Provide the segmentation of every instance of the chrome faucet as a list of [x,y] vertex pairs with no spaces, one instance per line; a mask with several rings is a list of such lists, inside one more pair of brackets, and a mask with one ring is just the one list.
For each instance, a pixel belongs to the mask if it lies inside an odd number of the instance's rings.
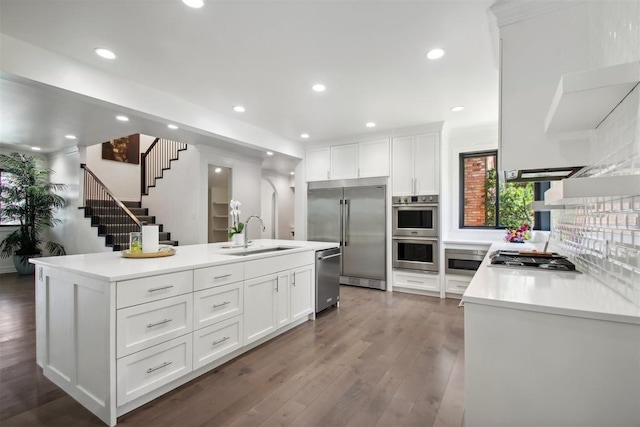
[[249,217],[248,217],[244,224],[244,249],[248,248],[248,242],[249,244],[248,237],[248,225],[251,219],[253,218],[257,218],[261,223],[262,227],[262,231],[265,231],[266,229],[262,219],[259,216],[253,215]]

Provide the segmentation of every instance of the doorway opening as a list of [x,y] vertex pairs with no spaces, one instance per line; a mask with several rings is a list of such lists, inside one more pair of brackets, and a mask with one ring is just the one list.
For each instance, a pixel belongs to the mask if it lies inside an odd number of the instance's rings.
[[228,241],[229,217],[229,200],[231,180],[230,168],[210,164],[208,167],[208,243],[224,242]]

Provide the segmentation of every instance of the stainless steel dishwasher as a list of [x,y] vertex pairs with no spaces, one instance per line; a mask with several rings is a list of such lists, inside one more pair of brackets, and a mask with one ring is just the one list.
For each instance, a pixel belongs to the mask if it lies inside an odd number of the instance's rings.
[[315,311],[318,313],[334,305],[338,306],[340,297],[340,276],[341,254],[340,248],[325,249],[327,250],[316,251],[316,304]]

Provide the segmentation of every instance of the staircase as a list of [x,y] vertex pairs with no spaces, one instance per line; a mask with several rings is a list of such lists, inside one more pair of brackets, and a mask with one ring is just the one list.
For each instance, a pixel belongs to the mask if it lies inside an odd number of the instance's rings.
[[[117,201],[111,200],[92,200],[90,199],[86,201],[84,209],[84,216],[91,219],[91,226],[97,227],[99,236],[105,237],[105,243],[107,247],[112,247],[114,251],[124,250],[129,248],[129,233],[132,232],[140,231],[140,226],[134,222],[129,217],[122,215],[122,208],[118,205]],[[178,241],[171,239],[170,233],[163,230],[163,225],[155,223],[156,217],[149,215],[148,208],[142,208],[140,202],[122,201],[122,204],[127,207],[128,211],[135,216],[139,223],[145,222],[149,225],[158,225],[160,232],[159,238],[161,244],[178,246]]]

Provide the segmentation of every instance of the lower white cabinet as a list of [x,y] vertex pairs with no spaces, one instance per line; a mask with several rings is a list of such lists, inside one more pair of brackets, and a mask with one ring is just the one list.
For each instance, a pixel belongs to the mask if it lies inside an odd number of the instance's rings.
[[192,371],[192,337],[190,333],[117,360],[117,405],[125,404]]
[[244,288],[242,282],[232,283],[232,284],[215,287],[193,293],[194,303],[194,329],[198,329],[203,327],[208,326],[243,313],[243,298]]
[[394,290],[402,291],[402,289],[406,289],[431,292],[440,292],[440,281],[438,273],[432,273],[412,272],[404,270],[393,270],[393,286]]
[[285,326],[291,322],[291,311],[289,302],[291,293],[290,287],[291,283],[291,275],[289,271],[279,272],[276,284],[276,329]]
[[451,275],[447,274],[445,277],[445,292],[448,294],[452,294],[462,296],[472,279],[473,278],[469,276],[465,276]]
[[243,316],[237,316],[195,331],[193,335],[193,345],[194,349],[193,358],[193,368],[194,370],[206,365],[227,354],[243,346]]
[[245,345],[253,342],[275,331],[276,327],[277,294],[278,280],[278,274],[274,274],[266,276],[260,277],[248,280],[244,282],[244,292],[245,320],[244,335]]
[[314,285],[315,275],[314,266],[308,265],[293,270],[291,274],[289,291],[290,295],[289,300],[289,306],[291,321],[295,321],[311,314],[314,312]]

